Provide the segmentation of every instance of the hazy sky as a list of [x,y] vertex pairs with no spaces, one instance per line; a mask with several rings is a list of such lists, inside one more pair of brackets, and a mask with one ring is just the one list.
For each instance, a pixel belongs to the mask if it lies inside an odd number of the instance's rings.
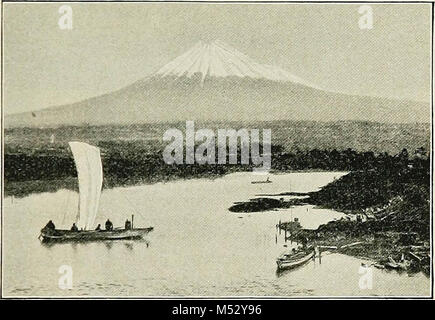
[[333,91],[356,94],[404,98],[423,101],[430,101],[431,4],[372,4],[375,26],[370,30],[360,30],[358,23],[358,4],[207,4],[133,3],[70,3],[73,10],[73,30],[60,30],[58,25],[60,3],[4,3],[4,110],[5,114],[40,109],[50,106],[74,102],[120,88],[148,75],[187,50],[200,40],[207,41],[219,39],[261,63],[276,65],[320,87]]

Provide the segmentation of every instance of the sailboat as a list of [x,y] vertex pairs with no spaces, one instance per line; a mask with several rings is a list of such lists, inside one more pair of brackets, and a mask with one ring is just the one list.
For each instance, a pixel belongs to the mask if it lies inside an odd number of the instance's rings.
[[143,228],[134,228],[132,220],[130,228],[116,228],[109,230],[94,230],[94,223],[98,212],[103,180],[103,174],[101,157],[99,148],[82,142],[69,142],[78,174],[79,190],[79,209],[76,219],[77,231],[51,228],[47,225],[41,231],[40,237],[44,241],[86,241],[107,240],[130,239],[140,239],[146,234],[153,230],[153,227]]
[[268,176],[266,180],[252,181],[251,184],[261,184],[268,183],[272,183],[272,182],[269,178]]

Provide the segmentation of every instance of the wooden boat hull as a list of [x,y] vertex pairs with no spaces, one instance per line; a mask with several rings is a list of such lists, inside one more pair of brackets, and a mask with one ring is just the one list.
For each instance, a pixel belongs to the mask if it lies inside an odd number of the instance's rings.
[[70,241],[72,242],[93,241],[116,240],[140,239],[146,234],[152,231],[153,227],[147,228],[138,228],[127,230],[123,229],[107,230],[77,231],[63,230],[41,230],[40,236],[44,242],[66,242]]
[[302,265],[306,263],[311,259],[312,259],[315,254],[315,250],[308,252],[307,255],[306,255],[301,258],[296,260],[290,259],[284,259],[278,258],[276,262],[277,264],[278,270],[285,270],[294,268]]
[[265,184],[272,183],[272,181],[252,181],[251,184]]
[[393,263],[389,262],[385,264],[385,268],[389,269],[398,270],[407,270],[410,266],[410,264],[408,263]]

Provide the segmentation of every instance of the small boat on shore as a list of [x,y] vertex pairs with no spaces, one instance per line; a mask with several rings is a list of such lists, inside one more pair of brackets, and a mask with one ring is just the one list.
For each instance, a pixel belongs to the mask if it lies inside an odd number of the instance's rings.
[[284,253],[279,256],[276,261],[278,269],[279,270],[291,269],[300,266],[304,264],[314,257],[315,253],[315,251],[313,247],[307,249],[295,250],[294,252],[288,253]]
[[388,256],[388,262],[384,265],[386,269],[403,270],[407,270],[410,266],[410,262],[404,259],[403,254],[402,257],[401,261],[397,262],[390,256],[389,258]]
[[131,240],[136,239],[140,239],[146,234],[152,231],[154,227],[142,228],[134,228],[133,224],[134,216],[132,214],[132,221],[126,221],[125,228],[113,228],[112,222],[106,221],[106,230],[100,229],[100,225],[95,229],[95,222],[99,207],[99,202],[102,189],[103,177],[102,163],[99,148],[87,144],[82,142],[69,142],[78,174],[79,190],[79,208],[76,220],[71,230],[60,229],[56,229],[51,220],[41,231],[39,237],[44,242],[49,242],[53,241],[57,242],[68,241],[76,242],[87,241],[116,240],[127,239]]

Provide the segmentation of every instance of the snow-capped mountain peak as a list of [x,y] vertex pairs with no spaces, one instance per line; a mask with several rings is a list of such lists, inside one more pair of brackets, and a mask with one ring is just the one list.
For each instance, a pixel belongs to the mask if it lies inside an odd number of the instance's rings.
[[219,40],[209,43],[199,42],[186,52],[168,63],[158,70],[154,75],[162,77],[171,76],[180,77],[185,76],[189,78],[196,74],[201,74],[201,83],[208,77],[225,77],[234,76],[243,78],[247,77],[255,79],[264,79],[283,82],[292,82],[315,87],[300,78],[278,67],[269,65],[261,64],[256,62],[246,55]]

